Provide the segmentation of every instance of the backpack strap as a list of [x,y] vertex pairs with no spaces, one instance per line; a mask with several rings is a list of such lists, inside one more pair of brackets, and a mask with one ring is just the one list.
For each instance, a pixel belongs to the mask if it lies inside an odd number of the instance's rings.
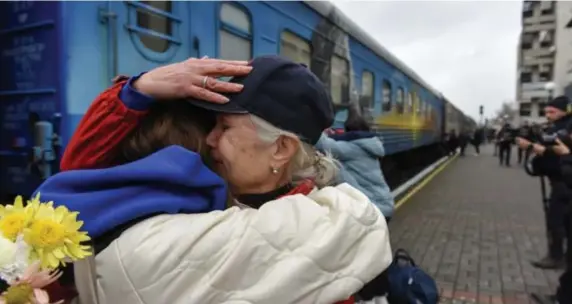
[[92,255],[84,259],[74,262],[74,266],[75,284],[79,295],[78,298],[79,302],[76,301],[77,304],[99,304],[97,289],[96,271],[95,264],[95,257],[96,256]]

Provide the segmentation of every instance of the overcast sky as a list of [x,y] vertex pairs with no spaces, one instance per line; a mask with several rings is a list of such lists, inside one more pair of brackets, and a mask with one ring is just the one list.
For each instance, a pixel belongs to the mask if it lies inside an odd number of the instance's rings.
[[370,1],[332,1],[348,16],[411,68],[427,82],[443,94],[466,113],[478,119],[478,107],[482,104],[485,108],[485,116],[492,116],[504,100],[514,100],[515,92],[517,47],[520,24],[521,1],[490,2],[486,1]]

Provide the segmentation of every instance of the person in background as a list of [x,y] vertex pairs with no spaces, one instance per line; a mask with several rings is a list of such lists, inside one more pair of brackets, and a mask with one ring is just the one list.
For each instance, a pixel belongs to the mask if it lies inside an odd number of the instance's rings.
[[[540,143],[535,144],[526,139],[517,137],[517,145],[523,149],[531,150],[536,156],[533,158],[531,163],[534,174],[548,177],[550,185],[550,193],[547,206],[545,209],[545,219],[547,234],[547,244],[548,246],[547,255],[540,260],[531,262],[534,267],[545,269],[557,269],[561,268],[565,265],[564,258],[565,254],[564,245],[565,234],[564,215],[566,209],[572,196],[569,189],[563,180],[563,176],[561,168],[561,158],[556,154],[550,152],[555,142],[555,138],[560,138],[561,134],[570,132],[571,115],[567,113],[567,109],[569,102],[568,98],[564,96],[558,96],[548,103],[544,109],[549,125],[539,137]],[[549,150],[549,154],[544,152]]]
[[[567,237],[567,251],[565,259],[566,268],[564,272],[559,278],[559,284],[555,295],[548,295],[533,293],[530,296],[539,304],[559,304],[572,303],[572,250],[569,248],[572,248],[572,201],[569,200],[565,212],[565,220],[564,220]],[[540,151],[544,151],[544,155],[556,155],[560,156],[560,168],[563,180],[569,190],[572,190],[572,156],[571,152],[572,146],[572,137],[569,135],[556,140],[556,145],[549,147],[545,147],[539,144],[533,144],[533,150]]]
[[371,131],[368,123],[352,108],[345,123],[345,133],[342,134],[322,135],[316,146],[320,150],[330,154],[342,163],[338,182],[346,182],[362,192],[378,207],[385,217],[388,223],[391,218],[394,210],[394,198],[382,172],[380,160],[385,154],[382,138],[377,134]]
[[484,140],[484,128],[476,128],[473,134],[472,144],[474,147],[476,155],[480,155],[480,147],[482,144]]
[[468,134],[468,132],[463,130],[463,131],[460,132],[458,139],[458,143],[460,150],[460,156],[464,157],[466,148],[470,141],[470,137]]
[[[535,141],[532,128],[529,124],[528,121],[524,121],[521,127],[519,128],[518,133],[518,137],[523,138],[532,142],[534,142]],[[518,163],[519,165],[523,163],[523,159],[525,164],[527,163],[530,155],[530,151],[524,149],[519,146],[518,149]]]
[[497,139],[499,147],[499,162],[501,167],[503,164],[508,167],[510,167],[510,161],[512,150],[512,144],[514,140],[514,131],[508,121],[500,130],[497,135]]
[[448,152],[451,156],[455,154],[456,150],[459,146],[459,139],[455,131],[456,130],[451,130],[449,134],[447,142]]

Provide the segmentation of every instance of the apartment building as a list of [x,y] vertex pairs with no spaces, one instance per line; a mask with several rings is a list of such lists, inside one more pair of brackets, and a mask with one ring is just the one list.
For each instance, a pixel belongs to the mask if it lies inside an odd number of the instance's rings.
[[554,82],[557,47],[556,43],[557,29],[557,1],[523,1],[522,20],[522,29],[518,51],[518,68],[516,98],[518,103],[519,113],[516,123],[518,124],[525,120],[532,122],[544,122],[543,106],[555,94],[556,86]]
[[556,41],[556,53],[554,73],[555,91],[555,95],[559,95],[566,94],[572,101],[572,1],[558,1],[556,12],[556,26],[557,30]]

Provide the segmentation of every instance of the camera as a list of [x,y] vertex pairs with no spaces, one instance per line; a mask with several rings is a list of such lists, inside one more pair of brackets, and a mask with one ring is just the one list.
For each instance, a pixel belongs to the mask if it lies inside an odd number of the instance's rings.
[[556,139],[560,139],[562,141],[566,141],[566,140],[570,133],[565,129],[561,129],[556,132],[552,133],[549,133],[543,132],[540,137],[540,141],[542,145],[547,146],[552,146],[556,145]]

